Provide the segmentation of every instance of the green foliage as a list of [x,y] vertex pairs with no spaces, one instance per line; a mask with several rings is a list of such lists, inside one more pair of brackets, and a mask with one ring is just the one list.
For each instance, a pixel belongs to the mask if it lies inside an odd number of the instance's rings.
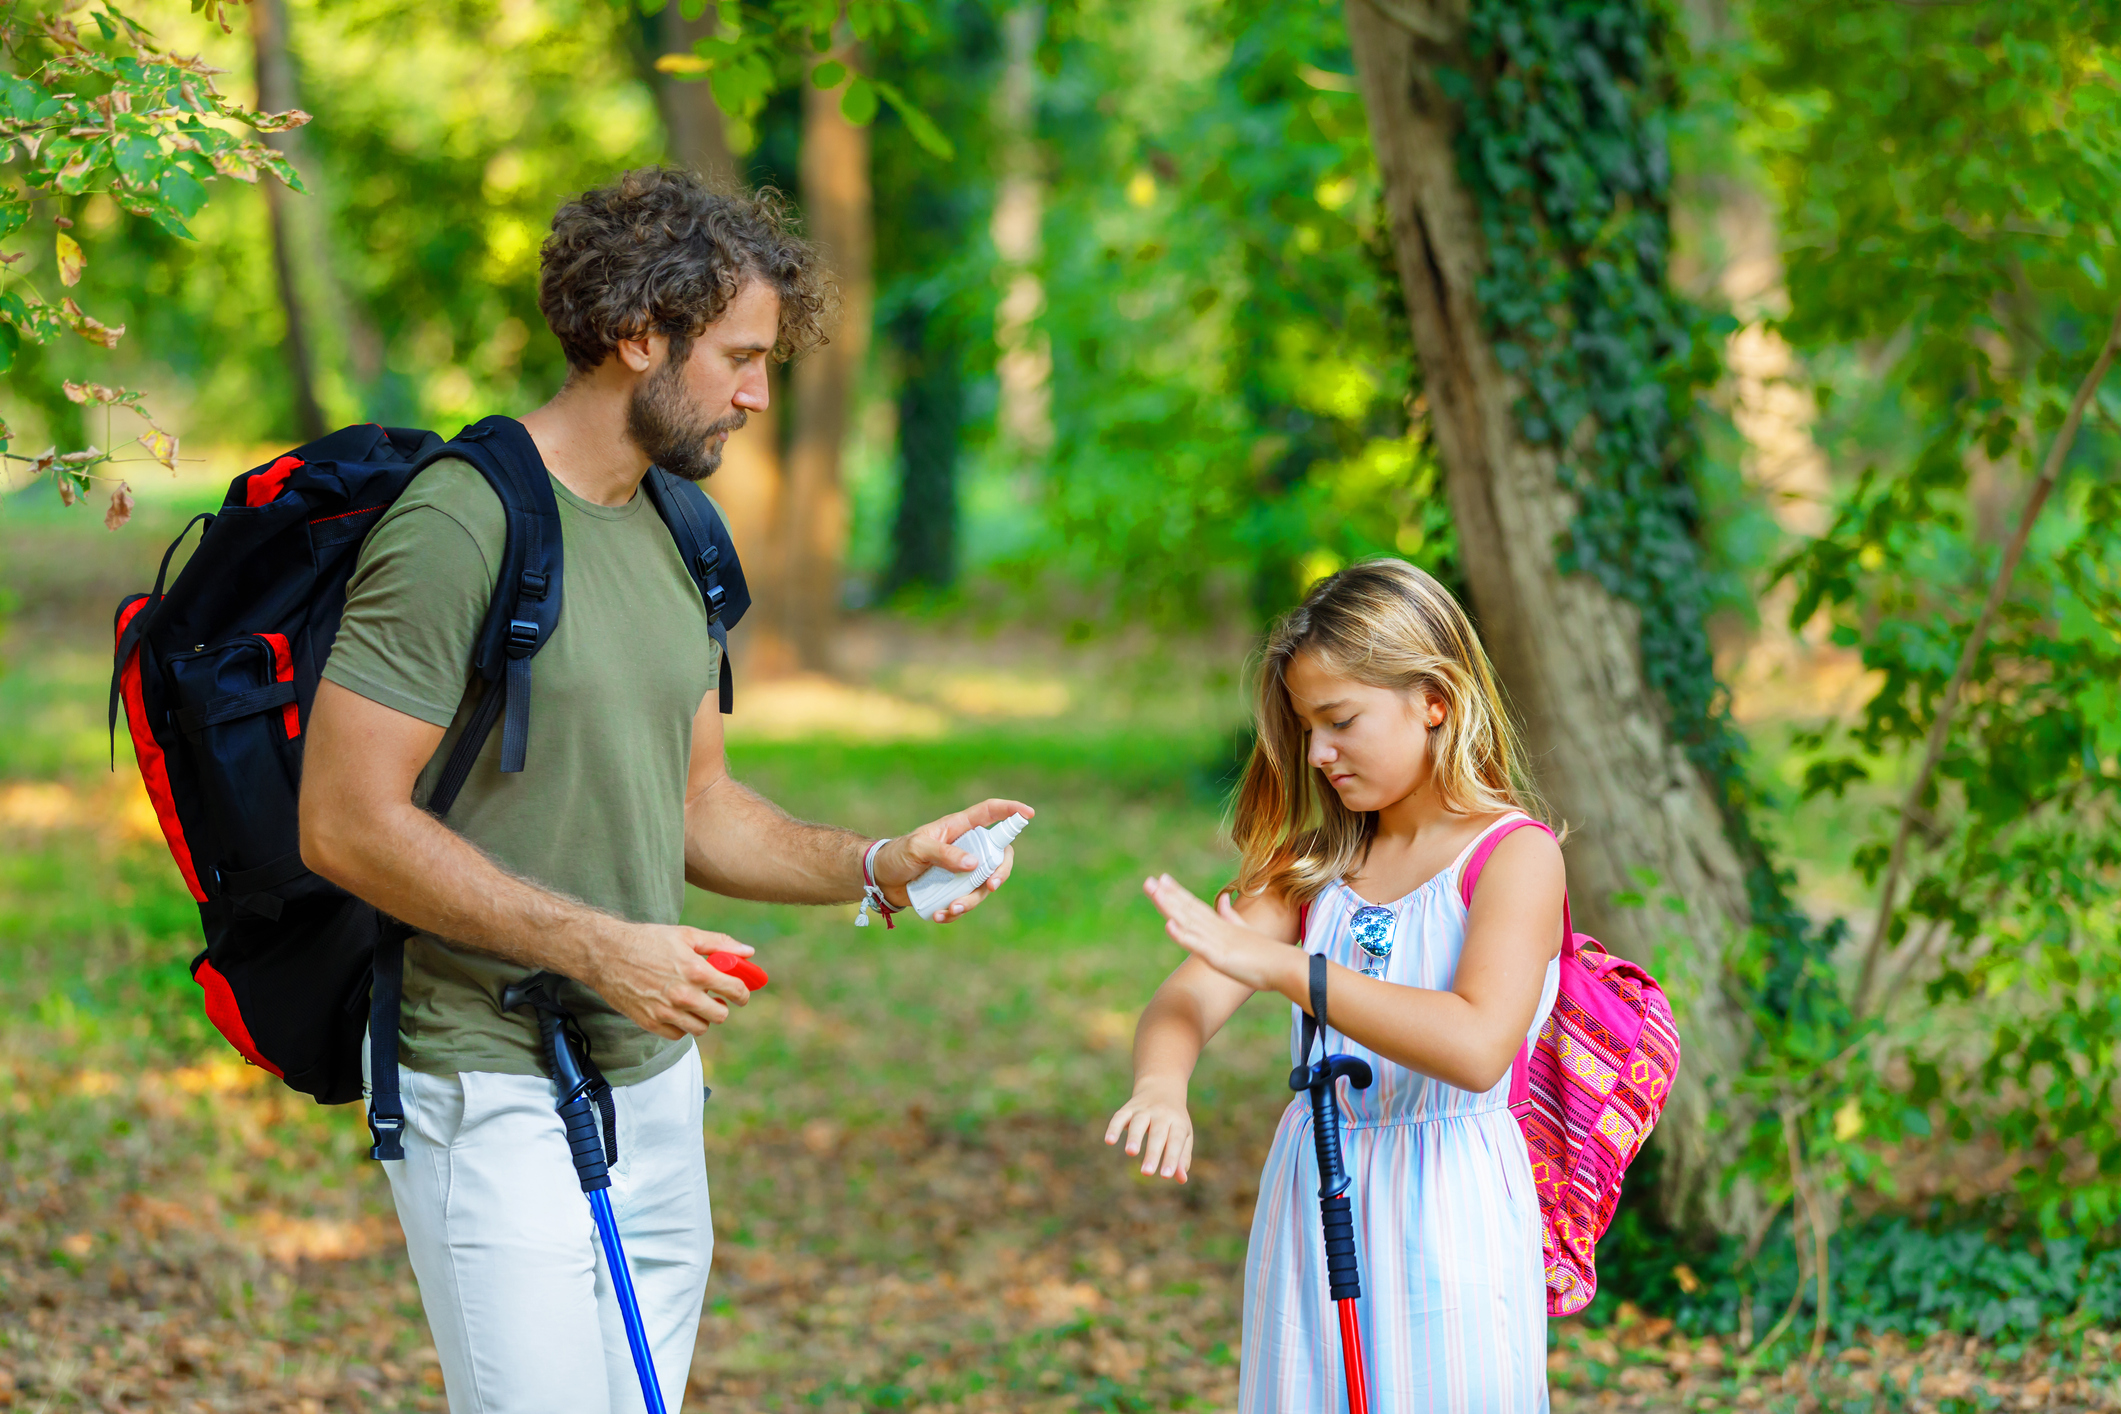
[[[747,152],[754,144],[758,120],[768,101],[791,82],[798,55],[831,53],[842,35],[862,47],[927,36],[931,11],[941,7],[916,0],[772,0],[748,5],[739,0],[677,0],[685,17],[696,20],[712,9],[716,20],[711,33],[695,42],[690,52],[659,56],[656,70],[687,80],[707,82],[726,120],[732,149]],[[934,156],[950,158],[954,145],[929,115],[897,85],[872,72],[857,71],[845,49],[810,68],[809,80],[820,90],[843,88],[840,111],[854,126],[870,125],[886,103],[916,142]],[[671,0],[639,0],[642,14],[658,15]]]
[[[2121,1250],[2065,1235],[2043,1240],[2022,1231],[1991,1231],[1973,1215],[1940,1213],[1918,1220],[1902,1216],[1877,1216],[1839,1231],[1830,1242],[1829,1337],[1837,1345],[1894,1331],[1917,1341],[1939,1332],[2010,1342],[2059,1337],[2121,1321]],[[1671,1316],[1688,1334],[1738,1334],[1748,1300],[1760,1332],[1797,1298],[1796,1349],[1809,1342],[1816,1312],[1809,1270],[1800,1270],[1789,1224],[1779,1224],[1754,1262],[1745,1262],[1740,1241],[1728,1238],[1706,1252],[1685,1250],[1632,1213],[1616,1223],[1600,1246],[1602,1293],[1584,1315],[1589,1324],[1613,1321],[1622,1300]],[[1774,1361],[1792,1355],[1792,1343],[1748,1352],[1755,1360]]]
[[[1777,327],[1804,357],[1826,413],[1816,434],[1831,458],[1854,474],[1825,534],[1800,546],[1782,568],[1794,587],[1793,627],[1819,620],[1872,671],[1875,687],[1852,722],[1823,721],[1799,743],[1808,751],[1807,794],[1838,793],[1869,778],[1903,792],[1896,763],[1920,752],[2030,482],[2118,299],[2112,214],[2121,203],[2115,6],[1852,7],[1797,2],[1753,14],[1759,53],[1743,93],[1754,118],[1749,134],[1779,190],[1787,224],[1789,313]],[[2121,1220],[2121,1139],[2112,1080],[2121,1033],[2121,922],[2112,900],[2121,869],[2121,702],[2111,685],[2121,678],[2121,486],[2111,466],[2116,398],[2104,394],[1980,653],[1933,785],[1918,810],[1908,885],[1883,931],[1876,958],[1889,1003],[1899,977],[1924,980],[1923,1000],[1840,1042],[1864,1052],[1807,1091],[1815,1112],[1855,1103],[1871,1118],[1863,1143],[1900,1132],[1993,1133],[2021,1158],[2019,1199],[2053,1231],[2072,1219],[2092,1230]],[[1900,818],[1880,811],[1851,859],[1875,882]]]
[[911,585],[940,590],[951,584],[957,570],[961,469],[985,439],[994,398],[995,317],[1003,276],[990,235],[1003,139],[992,116],[1004,61],[993,12],[978,0],[934,4],[928,28],[874,46],[872,67],[902,85],[912,104],[955,137],[949,161],[937,157],[914,125],[892,111],[874,125],[872,170],[875,207],[876,328],[885,375],[896,385],[898,473],[883,584],[886,594]]
[[1055,13],[1041,123],[1053,173],[1042,269],[1052,364],[1054,444],[1044,483],[1049,535],[1033,549],[1040,562],[1118,578],[1128,615],[1199,612],[1214,604],[1267,614],[1285,607],[1314,576],[1364,554],[1400,553],[1448,574],[1452,545],[1435,456],[1418,429],[1411,350],[1382,222],[1378,180],[1337,9],[1313,4],[1226,7],[1084,3]]
[[[88,263],[66,211],[96,196],[180,239],[193,237],[188,225],[207,200],[206,182],[223,175],[254,183],[262,176],[301,189],[297,175],[281,155],[229,123],[261,133],[285,131],[308,121],[304,113],[260,114],[219,94],[206,64],[160,48],[146,28],[104,0],[78,20],[42,6],[12,8],[0,21],[0,50],[6,57],[0,92],[0,238],[38,230],[53,251],[52,271],[64,288],[79,284]],[[12,369],[25,341],[37,346],[71,331],[102,350],[116,347],[127,327],[93,318],[69,295],[56,302],[12,268],[0,296],[0,374]],[[93,470],[117,455],[94,447],[25,458],[9,451],[13,434],[0,422],[0,458],[30,465],[34,476],[52,475],[68,502],[89,490]],[[137,392],[69,381],[63,388],[69,401],[127,408],[149,422],[149,430],[128,441],[165,466],[172,465],[176,442],[152,424]],[[131,492],[120,482],[108,518],[120,524],[130,512]],[[9,268],[28,252],[5,256]]]

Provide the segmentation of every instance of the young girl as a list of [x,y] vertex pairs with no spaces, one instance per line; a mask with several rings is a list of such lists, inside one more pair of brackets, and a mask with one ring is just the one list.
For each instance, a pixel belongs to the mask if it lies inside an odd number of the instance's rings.
[[[1145,883],[1171,937],[1191,954],[1158,989],[1136,1031],[1134,1093],[1107,1128],[1148,1173],[1185,1181],[1194,1148],[1186,1088],[1202,1047],[1255,991],[1273,991],[1308,1010],[1308,952],[1328,957],[1327,1048],[1367,1060],[1377,1078],[1368,1090],[1339,1089],[1363,1295],[1358,1303],[1372,1408],[1382,1414],[1516,1414],[1547,1410],[1545,1288],[1539,1216],[1524,1138],[1507,1105],[1511,1063],[1551,1009],[1558,984],[1564,873],[1557,841],[1542,829],[1515,829],[1483,867],[1470,911],[1461,901],[1459,874],[1481,838],[1534,805],[1520,774],[1521,752],[1483,649],[1459,605],[1432,577],[1399,561],[1357,564],[1320,583],[1266,640],[1256,706],[1257,741],[1238,800],[1233,834],[1242,856],[1236,888],[1211,907],[1164,874]],[[1338,1410],[1345,1399],[1337,1314],[1327,1290],[1310,1107],[1299,1093],[1284,1112],[1262,1177],[1246,1267],[1239,1403],[1244,1414]]]

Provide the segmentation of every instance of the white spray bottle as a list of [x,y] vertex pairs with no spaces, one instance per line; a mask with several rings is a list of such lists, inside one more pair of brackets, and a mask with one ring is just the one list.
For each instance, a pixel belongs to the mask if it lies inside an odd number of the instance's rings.
[[974,856],[979,863],[971,870],[959,874],[935,865],[907,887],[912,910],[922,917],[933,921],[938,913],[985,884],[1003,862],[1006,848],[1030,822],[1027,817],[1017,813],[990,827],[972,829],[952,841],[953,846]]

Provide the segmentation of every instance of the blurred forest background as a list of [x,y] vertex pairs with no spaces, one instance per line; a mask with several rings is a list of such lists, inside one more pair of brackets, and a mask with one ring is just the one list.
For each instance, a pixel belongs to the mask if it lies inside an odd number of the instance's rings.
[[1233,1404],[1239,1259],[1283,1065],[1280,1008],[1251,1006],[1202,1067],[1202,1173],[1186,1190],[1153,1189],[1094,1141],[1125,1085],[1133,1016],[1172,960],[1133,891],[1149,867],[1212,888],[1230,868],[1219,817],[1244,746],[1243,655],[1317,577],[1365,555],[1405,556],[1457,588],[1480,620],[1563,819],[1580,922],[1666,979],[1678,1004],[1688,1070],[1602,1249],[1599,1302],[1553,1332],[1556,1400],[1588,1407],[2103,1408],[2121,1404],[2121,1139],[2113,1090],[2120,1033],[2121,393],[2101,382],[2121,327],[2121,6],[2104,2],[1508,0],[930,0],[624,5],[605,0],[280,0],[126,8],[164,50],[201,56],[233,106],[313,116],[239,151],[129,138],[122,66],[82,76],[63,131],[37,82],[54,53],[122,54],[139,38],[96,12],[19,0],[3,19],[0,597],[0,1408],[441,1408],[382,1179],[360,1160],[359,1121],[257,1083],[204,1024],[185,968],[196,927],[122,747],[112,776],[103,725],[108,614],[233,475],[322,430],[355,420],[441,428],[537,406],[565,371],[534,304],[538,246],[557,203],[627,167],[664,160],[791,194],[841,280],[845,318],[829,347],[785,371],[709,488],[728,512],[759,604],[735,638],[734,768],[795,811],[885,833],[974,794],[1010,792],[1042,807],[1011,889],[948,934],[847,933],[845,916],[693,899],[688,918],[761,943],[775,986],[708,1045],[718,1261],[688,1408],[1213,1409]]

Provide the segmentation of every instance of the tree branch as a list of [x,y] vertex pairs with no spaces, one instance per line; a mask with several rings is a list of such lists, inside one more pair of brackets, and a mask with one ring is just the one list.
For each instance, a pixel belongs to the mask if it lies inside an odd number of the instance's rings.
[[2086,409],[2121,345],[2121,310],[2117,310],[2106,340],[2094,364],[2075,393],[2064,422],[2058,430],[1978,618],[1970,632],[1953,675],[1938,706],[1920,770],[1905,797],[1882,884],[1877,918],[1864,958],[1852,1008],[1859,1018],[1866,1010],[1889,933],[1900,877],[1905,864],[1909,836],[1945,749],[1959,702],[1976,660],[2014,576],[2034,524],[2058,478],[2061,466],[2072,446]]

